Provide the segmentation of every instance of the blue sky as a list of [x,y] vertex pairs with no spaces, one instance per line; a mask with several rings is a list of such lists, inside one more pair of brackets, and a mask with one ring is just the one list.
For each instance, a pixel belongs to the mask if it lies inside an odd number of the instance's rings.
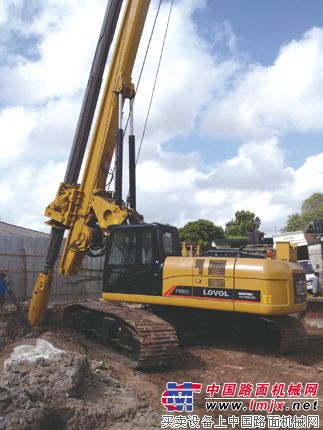
[[[275,60],[282,46],[294,39],[299,39],[305,31],[313,27],[323,27],[323,2],[319,0],[312,0],[308,2],[301,0],[273,0],[269,1],[249,0],[208,0],[205,7],[198,9],[192,17],[200,34],[212,43],[214,33],[210,33],[210,28],[220,26],[224,22],[228,22],[236,38],[236,53],[247,63],[259,63],[263,65],[271,65]],[[291,166],[297,168],[302,165],[306,157],[320,152],[322,148],[323,133],[320,131],[307,133],[293,133],[285,136],[281,136],[280,145],[284,150]],[[233,156],[240,144],[240,139],[218,140],[218,146],[220,150],[215,153],[211,149],[215,141],[204,137],[200,141],[198,133],[182,139],[178,137],[169,143],[169,147],[181,149],[185,147],[193,148],[198,144],[203,155],[209,159],[211,154],[212,159],[219,162]],[[229,58],[233,53],[225,46],[216,45],[214,49],[214,55]]]
[[[323,1],[273,0],[269,1],[243,0],[176,0],[174,6],[146,136],[138,166],[138,207],[148,221],[166,222],[179,226],[198,218],[207,218],[223,226],[240,209],[252,210],[261,218],[264,231],[269,235],[283,227],[289,214],[299,210],[302,200],[317,191],[322,191],[323,91]],[[3,221],[44,230],[43,208],[52,200],[63,177],[77,119],[106,4],[106,0],[48,0],[44,1],[4,0],[0,5],[0,122],[2,156],[0,160],[0,216]],[[165,2],[162,8],[140,89],[135,104],[137,134],[140,139],[168,14],[169,2]],[[152,1],[133,75],[136,82],[155,12],[157,1]]]
[[[210,20],[219,22],[228,21],[237,37],[237,45],[238,49],[246,54],[251,59],[265,65],[271,64],[275,59],[282,44],[288,43],[294,38],[298,39],[305,31],[314,26],[323,26],[323,4],[321,0],[272,0],[268,1],[254,0],[207,0],[207,8],[200,9],[196,16],[196,21],[198,26],[205,24],[208,26]],[[203,32],[203,36],[207,35],[207,32]]]

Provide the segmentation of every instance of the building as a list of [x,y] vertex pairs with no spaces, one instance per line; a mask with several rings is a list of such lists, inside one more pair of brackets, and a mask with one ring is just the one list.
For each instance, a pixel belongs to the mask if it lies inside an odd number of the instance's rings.
[[[6,279],[12,281],[11,287],[19,300],[27,300],[31,298],[34,284],[38,274],[40,272],[44,262],[47,251],[49,240],[49,235],[45,233],[10,224],[4,222],[0,222],[0,272],[6,273]],[[96,258],[92,258],[85,256],[82,268],[77,276],[69,277],[65,277],[59,274],[55,273],[53,279],[50,302],[69,302],[81,299],[90,299],[99,297],[102,290],[102,279],[101,268],[104,257]]]

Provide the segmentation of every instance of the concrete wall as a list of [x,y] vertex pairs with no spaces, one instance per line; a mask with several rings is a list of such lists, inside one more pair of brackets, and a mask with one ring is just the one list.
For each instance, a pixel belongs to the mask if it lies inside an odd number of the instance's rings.
[[[25,300],[31,297],[36,278],[43,265],[48,246],[48,237],[30,237],[9,235],[7,236],[0,236],[0,272],[5,272],[7,281],[12,280],[11,286],[19,300]],[[65,277],[56,273],[54,275],[50,300],[52,303],[67,302],[71,302],[80,299],[96,298],[101,295],[102,287],[102,274],[101,265],[103,268],[104,257],[96,258],[85,257],[82,268],[79,275],[71,277]]]

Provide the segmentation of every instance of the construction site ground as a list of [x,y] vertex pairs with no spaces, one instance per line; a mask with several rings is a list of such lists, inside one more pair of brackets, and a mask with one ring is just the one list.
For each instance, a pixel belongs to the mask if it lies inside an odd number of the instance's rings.
[[[319,383],[321,388],[318,393],[319,401],[318,411],[298,411],[298,415],[311,413],[319,416],[323,426],[323,413],[320,404],[323,386],[323,314],[311,311],[304,317],[309,336],[309,344],[306,352],[285,357],[256,344],[243,342],[235,338],[222,338],[215,333],[202,341],[194,340],[183,347],[179,358],[171,369],[154,369],[143,372],[132,368],[127,361],[115,353],[80,337],[64,328],[61,319],[61,306],[50,308],[44,327],[32,336],[23,325],[13,305],[4,304],[0,311],[0,429],[16,430],[27,429],[91,429],[132,430],[161,428],[162,415],[169,414],[161,405],[161,395],[166,389],[166,382],[173,381],[180,383],[190,381],[203,384],[203,392],[195,397],[193,414],[198,416],[211,415],[215,420],[219,414],[227,416],[233,412],[206,412],[205,407],[205,387],[213,383],[221,385],[225,383],[285,383],[286,387],[291,383]],[[56,347],[63,349],[67,353],[56,358],[35,363],[13,364],[4,370],[3,364],[17,344],[35,344],[35,337],[46,339]]]

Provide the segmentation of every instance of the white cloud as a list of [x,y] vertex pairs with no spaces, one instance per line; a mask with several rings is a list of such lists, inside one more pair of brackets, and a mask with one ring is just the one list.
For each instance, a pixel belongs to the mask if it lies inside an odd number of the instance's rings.
[[0,111],[0,126],[1,146],[0,167],[2,166],[15,165],[16,159],[24,152],[28,139],[28,137],[37,123],[37,113],[30,110],[29,111],[21,107],[13,107],[11,108],[6,108]]
[[[253,210],[261,217],[265,231],[272,233],[275,225],[280,229],[287,215],[297,209],[300,201],[318,188],[322,181],[321,169],[323,154],[309,157],[298,170],[289,166],[280,145],[279,136],[290,132],[322,129],[323,104],[320,96],[322,92],[323,30],[316,28],[282,47],[274,64],[268,68],[257,64],[242,64],[237,53],[237,40],[229,22],[215,25],[210,29],[210,42],[204,40],[193,18],[198,8],[207,6],[206,2],[183,0],[175,3],[149,123],[138,167],[138,209],[145,214],[146,220],[181,224],[203,216],[223,226],[239,208]],[[33,37],[32,53],[14,48],[0,64],[0,117],[1,151],[0,199],[2,220],[43,230],[43,209],[53,200],[59,183],[63,177],[80,107],[82,95],[89,71],[106,3],[102,0],[49,0],[43,3],[32,0],[28,3],[29,13],[22,13],[27,2],[7,0],[0,7],[0,22],[7,31],[5,36],[13,45],[17,34],[29,41]],[[135,104],[137,138],[139,142],[160,52],[169,5],[166,1],[161,11],[161,15]],[[193,136],[198,135],[200,123],[202,131],[212,137],[237,137],[242,144],[234,156],[217,164],[202,157],[200,149],[192,144]],[[233,53],[224,61],[213,53],[222,43]],[[156,6],[153,2],[143,40],[147,42]],[[191,143],[189,151],[179,150],[176,144],[178,137],[187,139]],[[133,75],[136,83],[146,43],[143,43]],[[216,145],[214,151],[221,151]]]
[[300,168],[296,170],[295,175],[295,180],[294,189],[298,196],[299,195],[306,196],[311,193],[316,192],[322,192],[323,170],[323,152],[315,156],[311,156],[306,159],[304,163]]
[[214,43],[215,49],[219,44],[219,46],[223,45],[228,47],[227,48],[231,51],[235,51],[236,50],[237,38],[235,34],[229,21],[223,21],[225,22],[219,24],[215,23],[214,26],[215,27],[213,45]]
[[[222,91],[228,80],[236,71],[238,67],[237,61],[233,58],[225,61],[220,61],[211,53],[212,45],[202,38],[197,31],[192,17],[197,9],[203,6],[204,2],[192,1],[182,1],[175,5],[172,14],[157,84],[152,106],[147,132],[147,138],[153,137],[157,143],[162,143],[178,135],[188,135],[195,129],[200,116],[206,106],[211,102],[213,91]],[[160,54],[170,5],[166,3],[162,9],[160,18],[154,34],[150,51],[136,99],[135,106],[139,131],[146,114]],[[150,22],[145,29],[134,72],[134,82],[137,82],[137,78],[151,28]],[[156,11],[152,10],[149,16],[151,21]]]
[[6,6],[4,2],[0,3],[0,25],[4,23],[7,19],[7,13]]
[[57,163],[50,161],[40,167],[24,165],[13,169],[15,173],[7,176],[0,179],[0,188],[1,220],[6,222],[15,223],[30,228],[34,228],[38,230],[48,230],[48,227],[44,226],[45,219],[43,215],[46,206],[52,201],[56,194],[57,186],[63,177],[66,166],[65,162],[61,163]]
[[321,96],[323,89],[323,76],[321,72],[323,67],[323,28],[314,28],[304,34],[300,40],[294,40],[282,47],[276,60],[272,66],[265,67],[258,64],[250,65],[245,72],[241,69],[236,77],[236,82],[232,90],[220,97],[216,97],[205,115],[202,126],[203,131],[207,134],[214,137],[232,137],[242,139],[261,139],[275,135],[298,131],[303,132],[323,129],[323,101]]
[[86,84],[91,62],[99,33],[101,27],[93,23],[101,23],[103,12],[102,2],[96,1],[74,1],[70,3],[56,0],[49,3],[48,8],[43,7],[32,22],[22,27],[31,34],[40,37],[36,43],[37,55],[36,61],[23,57],[23,52],[16,56],[14,68],[11,63],[0,68],[0,80],[7,83],[0,88],[0,99],[6,102],[30,105],[40,103],[49,98],[56,98],[64,96],[71,96],[82,89]]
[[209,176],[207,183],[202,182],[201,186],[205,187],[207,184],[212,187],[215,182],[221,184],[221,189],[242,190],[247,189],[264,191],[275,190],[282,184],[286,184],[293,181],[293,169],[284,166],[284,157],[282,152],[278,145],[276,137],[262,142],[253,142],[241,145],[238,151],[237,156],[220,163]]
[[80,101],[77,97],[75,101],[72,97],[62,97],[56,100],[51,100],[40,109],[37,118],[37,126],[32,131],[28,140],[28,147],[26,147],[26,153],[32,154],[32,157],[46,159],[50,158],[59,159],[65,159],[70,149],[80,109]]
[[297,169],[285,166],[284,152],[279,148],[276,138],[258,144],[252,143],[246,144],[239,148],[236,156],[217,165],[210,174],[201,173],[199,165],[188,167],[181,171],[176,172],[162,168],[160,162],[146,162],[138,168],[138,203],[140,208],[146,216],[147,221],[156,221],[182,225],[189,221],[199,218],[209,219],[222,226],[233,217],[235,211],[243,209],[254,211],[262,220],[262,229],[268,234],[272,234],[283,227],[288,215],[299,210],[301,201],[315,191],[321,191],[321,185],[323,181],[323,153],[307,158],[302,166]]

